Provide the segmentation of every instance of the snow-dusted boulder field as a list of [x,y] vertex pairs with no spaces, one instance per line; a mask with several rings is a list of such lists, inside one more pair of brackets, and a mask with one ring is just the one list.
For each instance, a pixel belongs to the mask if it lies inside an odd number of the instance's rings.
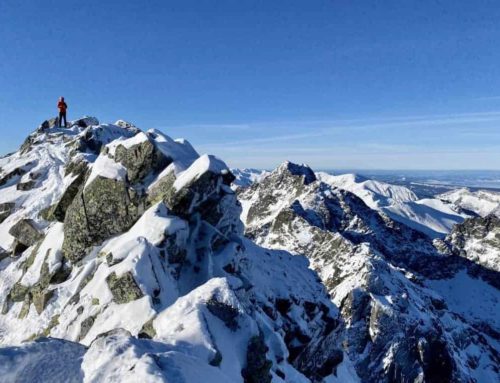
[[18,152],[0,158],[0,382],[11,382],[283,382],[356,381],[357,376],[336,334],[342,326],[338,319],[338,310],[305,257],[297,257],[287,252],[262,248],[244,237],[240,205],[230,185],[234,177],[222,160],[210,155],[199,155],[186,140],[174,140],[158,131],[142,131],[129,123],[101,124],[93,117],[71,122],[69,129],[56,128],[52,121],[45,122],[30,135]]

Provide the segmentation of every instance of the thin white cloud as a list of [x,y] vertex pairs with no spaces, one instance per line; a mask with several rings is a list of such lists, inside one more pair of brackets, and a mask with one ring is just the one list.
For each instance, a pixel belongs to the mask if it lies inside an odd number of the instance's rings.
[[[274,143],[326,136],[344,131],[361,130],[380,130],[394,128],[402,129],[405,128],[418,128],[422,129],[429,128],[433,129],[438,126],[457,126],[461,125],[500,121],[500,112],[485,112],[481,113],[465,113],[453,115],[442,115],[429,117],[419,116],[415,116],[404,118],[397,118],[385,120],[381,120],[377,123],[367,124],[363,124],[324,126],[317,126],[326,124],[326,121],[312,121],[294,122],[294,124],[303,126],[307,133],[275,135],[275,136],[244,139],[211,142],[205,142],[203,146],[218,147],[232,145],[252,145],[258,143]],[[281,128],[287,128],[286,124],[282,122]],[[253,126],[250,122],[244,126]],[[479,126],[474,131],[479,132]],[[264,126],[264,122],[258,124]],[[272,130],[270,125],[268,130]],[[274,125],[275,129],[278,126]]]

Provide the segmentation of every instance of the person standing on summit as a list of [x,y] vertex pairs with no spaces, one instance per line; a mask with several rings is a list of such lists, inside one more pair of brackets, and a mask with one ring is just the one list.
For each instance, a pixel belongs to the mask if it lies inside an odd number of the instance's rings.
[[58,121],[59,123],[59,127],[63,126],[62,125],[62,120],[64,117],[64,125],[65,129],[67,127],[67,123],[66,116],[67,105],[65,102],[64,97],[60,97],[57,106],[59,110],[59,117]]

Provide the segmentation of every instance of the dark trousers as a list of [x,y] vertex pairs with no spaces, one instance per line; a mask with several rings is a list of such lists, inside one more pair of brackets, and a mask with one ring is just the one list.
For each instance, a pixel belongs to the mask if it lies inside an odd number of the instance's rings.
[[64,127],[67,127],[66,112],[60,112],[59,115],[59,125],[61,128],[62,124],[62,119],[64,119]]

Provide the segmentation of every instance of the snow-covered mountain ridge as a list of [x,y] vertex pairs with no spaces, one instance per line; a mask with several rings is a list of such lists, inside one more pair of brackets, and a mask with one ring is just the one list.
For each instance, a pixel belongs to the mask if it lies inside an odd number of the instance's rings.
[[472,191],[466,188],[462,188],[439,195],[439,198],[446,201],[449,201],[456,205],[473,212],[483,217],[492,214],[500,216],[500,192],[490,191],[484,190]]
[[128,123],[101,124],[93,117],[71,122],[69,129],[56,128],[53,121],[46,121],[30,135],[19,151],[0,159],[0,247],[0,374],[2,382],[229,382],[321,382],[356,381],[357,376],[336,335],[342,326],[338,319],[339,312],[305,257],[297,257],[287,252],[262,248],[244,237],[240,206],[230,185],[234,177],[221,159],[208,155],[199,155],[186,140],[174,140],[155,129],[145,132]]
[[248,236],[264,247],[286,250],[298,255],[306,255],[328,289],[334,303],[339,307],[344,328],[342,333],[344,349],[352,361],[362,382],[486,382],[498,380],[500,325],[498,317],[500,279],[498,272],[500,244],[498,240],[499,220],[494,216],[470,218],[455,226],[448,238],[434,240],[404,224],[393,220],[380,209],[372,209],[354,193],[324,182],[316,177],[309,167],[286,162],[261,181],[238,192],[243,208],[242,216]]
[[[29,136],[18,152],[0,158],[0,370],[1,382],[246,382],[486,382],[499,380],[500,324],[498,320],[499,220],[494,216],[467,218],[442,239],[433,239],[366,202],[353,192],[324,182],[309,167],[288,162],[264,176],[250,169],[244,174],[255,179],[251,187],[234,187],[235,177],[222,160],[210,155],[200,155],[186,140],[175,140],[156,130],[143,131],[124,121],[102,125],[94,117],[73,121],[68,129],[57,128],[48,120]],[[372,184],[368,196],[381,206],[412,202],[412,193]],[[362,184],[367,180],[347,179],[352,184]]]

